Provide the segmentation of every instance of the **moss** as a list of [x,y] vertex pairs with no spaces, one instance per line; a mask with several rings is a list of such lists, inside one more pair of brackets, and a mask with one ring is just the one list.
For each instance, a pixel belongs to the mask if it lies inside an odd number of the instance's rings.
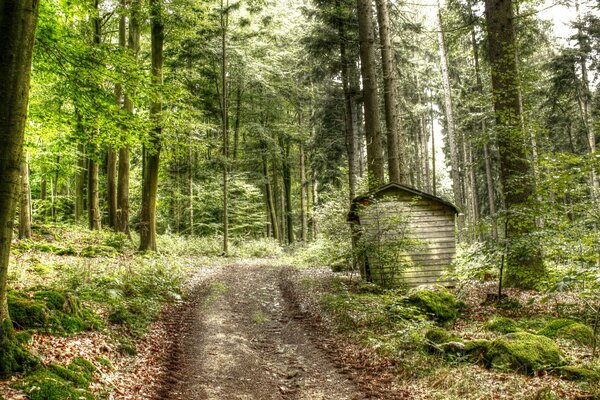
[[456,340],[456,337],[451,335],[447,330],[440,328],[435,327],[428,330],[425,334],[425,338],[431,342],[438,344],[444,343]]
[[491,318],[484,324],[485,328],[493,332],[496,332],[504,334],[516,332],[521,330],[515,321],[509,318],[504,317],[500,316],[495,316]]
[[8,299],[8,307],[11,318],[14,325],[19,328],[31,328],[42,327],[48,324],[49,316],[49,310],[45,303],[37,301],[30,300],[19,295],[14,294],[14,292],[9,292]]
[[79,254],[81,257],[85,257],[90,258],[102,256],[114,256],[117,254],[117,250],[114,247],[99,245],[95,246],[89,246],[83,249]]
[[48,369],[39,369],[33,374],[29,376],[24,380],[17,384],[16,387],[26,392],[30,400],[93,400],[94,396],[85,389],[75,387],[72,382],[63,378],[52,371]]
[[2,322],[0,326],[0,377],[3,378],[12,375],[12,374],[26,371],[35,366],[40,362],[21,346],[17,340],[11,321],[7,319]]
[[63,379],[72,383],[77,387],[86,388],[90,385],[90,377],[80,373],[76,370],[70,369],[60,365],[55,364],[51,364],[46,368],[51,372]]
[[538,334],[549,337],[558,337],[571,339],[585,345],[592,345],[594,338],[594,334],[593,329],[586,325],[570,319],[557,319],[550,322],[538,332]]
[[491,342],[487,340],[483,339],[476,339],[465,342],[465,353],[475,361],[478,362],[484,360],[487,353],[489,349]]
[[62,310],[65,304],[66,300],[64,293],[57,290],[47,289],[49,290],[44,290],[34,293],[33,298],[40,301],[44,301],[47,307],[51,310]]
[[587,345],[592,345],[594,340],[594,334],[593,329],[586,325],[581,323],[576,323],[565,327],[561,329],[557,332],[559,337],[563,337],[567,338],[572,339],[582,344]]
[[61,329],[67,334],[72,334],[83,331],[87,330],[90,326],[81,318],[76,316],[72,316],[64,313],[60,313],[59,322]]
[[577,323],[576,321],[569,319],[555,319],[546,324],[539,332],[538,330],[538,335],[542,335],[548,337],[555,338],[553,337],[558,337],[558,331],[573,324]]
[[555,372],[561,377],[568,380],[589,381],[597,381],[600,377],[600,373],[596,371],[587,368],[576,366],[564,366],[564,367],[557,368]]
[[130,342],[126,340],[123,340],[119,343],[118,348],[119,352],[126,355],[135,356],[137,355],[137,350],[135,345]]
[[505,370],[514,370],[522,373],[529,374],[537,371],[560,366],[563,362],[563,356],[557,345],[550,339],[546,337],[524,332],[515,332],[496,339],[491,343],[485,357],[487,364],[493,368]]
[[423,289],[415,291],[407,297],[407,301],[422,310],[434,319],[442,323],[453,321],[458,317],[458,308],[459,306],[454,296],[446,289],[440,286],[439,286],[434,289]]
[[105,358],[100,356],[96,356],[95,359],[96,362],[102,366],[106,367],[111,370],[113,369],[113,365],[111,361]]

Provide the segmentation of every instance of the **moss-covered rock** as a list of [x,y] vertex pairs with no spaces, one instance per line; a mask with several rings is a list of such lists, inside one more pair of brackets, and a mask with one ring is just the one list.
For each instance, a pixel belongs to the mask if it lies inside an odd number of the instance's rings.
[[571,339],[585,345],[592,345],[594,338],[594,334],[593,329],[586,325],[570,319],[558,319],[551,321],[543,328],[537,334],[553,338],[556,337]]
[[36,366],[39,362],[36,358],[31,355],[28,351],[23,348],[17,339],[11,320],[5,320],[0,327],[0,378],[4,378],[16,373],[24,372]]
[[546,337],[525,332],[516,332],[503,336],[492,341],[485,356],[486,363],[493,368],[505,370],[512,370],[523,373],[528,374],[538,371],[561,366],[564,362],[564,357],[557,345],[550,339]]
[[446,289],[440,286],[432,288],[418,289],[409,294],[407,298],[407,302],[415,306],[437,321],[442,323],[454,321],[458,316],[459,304],[451,293]]
[[43,301],[49,309],[54,310],[62,310],[64,306],[66,301],[65,294],[60,291],[51,289],[47,289],[38,291],[33,294],[33,298],[39,301]]
[[561,377],[568,380],[587,381],[597,381],[600,377],[600,373],[594,370],[589,369],[584,367],[576,366],[564,366],[559,368],[554,371]]
[[464,350],[467,355],[470,356],[473,361],[477,362],[485,360],[485,358],[491,343],[489,340],[481,339],[474,339],[469,341],[465,342],[465,348]]
[[433,343],[438,344],[449,342],[454,340],[457,338],[452,335],[446,330],[438,327],[434,327],[427,330],[425,334],[425,339]]
[[72,383],[77,387],[83,388],[87,388],[90,383],[90,376],[86,374],[85,375],[76,370],[59,365],[55,364],[51,364],[46,368],[51,372],[63,379]]
[[48,324],[50,314],[49,309],[44,302],[37,301],[29,299],[21,294],[20,295],[12,291],[8,293],[8,308],[13,324],[18,328],[32,328],[43,327]]
[[514,320],[506,317],[498,316],[494,316],[488,320],[484,325],[485,328],[493,332],[497,332],[499,333],[506,334],[520,331],[521,330],[517,324]]

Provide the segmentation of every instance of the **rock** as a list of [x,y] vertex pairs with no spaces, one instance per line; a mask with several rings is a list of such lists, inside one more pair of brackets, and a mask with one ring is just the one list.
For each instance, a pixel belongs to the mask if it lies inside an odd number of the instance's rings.
[[491,331],[500,333],[505,334],[516,332],[522,330],[518,326],[515,321],[509,318],[500,316],[493,316],[484,324],[485,328]]
[[557,345],[550,339],[546,337],[525,332],[517,332],[508,334],[492,341],[485,357],[486,363],[493,368],[504,370],[512,370],[526,374],[530,374],[537,371],[561,366],[564,362],[564,357]]
[[551,321],[537,333],[541,335],[552,338],[557,337],[571,339],[585,345],[592,345],[594,338],[594,334],[592,328],[579,322],[569,319],[556,319]]
[[444,343],[440,345],[440,346],[444,353],[461,353],[465,352],[466,346],[464,343],[455,341],[451,341],[451,342]]
[[489,348],[491,342],[489,340],[481,339],[475,339],[466,342],[464,351],[475,361],[478,362],[484,360]]
[[433,319],[441,323],[452,322],[458,317],[459,304],[454,297],[448,290],[441,286],[436,286],[432,288],[417,288],[410,293],[406,300],[409,303],[420,309]]
[[595,381],[600,379],[600,373],[596,371],[584,367],[574,366],[564,366],[564,367],[557,368],[555,372],[561,377],[568,380],[589,381]]

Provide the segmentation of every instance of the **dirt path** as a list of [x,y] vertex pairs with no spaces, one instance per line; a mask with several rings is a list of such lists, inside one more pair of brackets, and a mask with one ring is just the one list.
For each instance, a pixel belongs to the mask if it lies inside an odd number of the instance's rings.
[[171,370],[162,398],[191,400],[202,399],[312,399],[365,399],[364,395],[345,373],[335,366],[328,356],[316,344],[319,338],[317,333],[307,328],[301,317],[286,303],[280,287],[280,268],[258,265],[231,265],[225,267],[200,287],[191,307],[182,315],[183,327],[172,355]]

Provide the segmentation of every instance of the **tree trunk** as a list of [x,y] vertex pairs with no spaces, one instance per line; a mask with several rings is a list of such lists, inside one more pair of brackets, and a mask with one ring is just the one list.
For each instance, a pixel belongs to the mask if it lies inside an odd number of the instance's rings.
[[107,185],[108,207],[108,226],[113,229],[116,229],[117,195],[117,154],[113,148],[109,146],[107,156]]
[[508,253],[506,259],[506,284],[532,288],[543,274],[544,270],[540,249],[534,235],[536,229],[534,216],[528,204],[535,194],[534,184],[532,180],[532,170],[527,158],[527,153],[524,145],[526,138],[522,128],[519,95],[519,78],[517,70],[516,44],[514,32],[512,0],[485,0],[485,10],[487,25],[494,105],[496,119],[498,148],[500,157],[500,175],[504,196],[506,215],[506,237],[508,241]]
[[31,224],[32,226],[31,215],[31,195],[29,179],[29,172],[28,157],[25,153],[21,165],[21,189],[20,196],[19,219],[19,239],[27,239],[31,238],[32,233]]
[[98,163],[94,159],[90,158],[88,160],[88,212],[89,230],[101,230],[101,217],[99,205],[99,177],[98,179],[99,170]]
[[307,206],[308,199],[307,192],[307,186],[305,165],[305,161],[304,144],[300,142],[300,170],[301,192],[301,218],[302,230],[301,234],[303,243],[308,241],[308,229]]
[[458,150],[456,142],[455,128],[451,90],[443,29],[443,24],[440,5],[438,0],[438,10],[437,14],[438,24],[438,40],[442,77],[442,81],[444,93],[444,100],[446,119],[447,124],[446,129],[450,154],[451,174],[452,185],[454,196],[454,202],[459,209],[464,213],[464,207],[461,186],[459,160]]
[[387,152],[389,179],[390,182],[405,184],[407,183],[407,173],[405,149],[405,145],[401,135],[398,111],[398,102],[396,68],[392,37],[390,29],[388,5],[387,0],[375,0],[377,8],[377,15],[381,48],[384,91],[384,106],[387,137]]
[[0,183],[0,254],[0,375],[4,376],[12,372],[10,368],[15,362],[14,346],[11,345],[13,330],[8,310],[7,299],[7,286],[8,268],[15,210],[17,203],[21,160],[23,152],[23,143],[28,101],[32,54],[38,10],[38,1],[12,1],[0,0],[0,30],[2,37],[0,41]]
[[236,108],[235,113],[234,132],[233,155],[233,160],[237,161],[238,157],[239,139],[239,134],[241,118],[241,108],[242,98],[241,81],[240,77],[236,90]]
[[[79,222],[84,213],[85,199],[86,171],[85,149],[84,144],[78,143],[77,147],[78,159],[78,169],[76,175],[76,189],[75,212],[75,221]],[[78,115],[78,130],[84,130],[81,126],[80,118]]]
[[263,143],[261,160],[262,158],[262,169],[263,177],[265,188],[265,201],[269,223],[270,230],[272,234],[272,237],[278,241],[281,241],[280,232],[276,210],[274,202],[273,190],[271,186],[268,171],[268,165],[266,151],[267,153],[267,146]]
[[[348,39],[346,33],[346,20],[340,15],[338,23],[338,32],[340,53],[342,85],[344,96],[344,115],[345,141],[347,154],[348,166],[349,194],[349,200],[352,201],[356,195],[357,167],[357,152],[356,133],[353,108],[353,104],[354,100],[351,92],[350,75],[350,62],[348,52],[346,47]],[[336,5],[340,10],[340,2],[337,0]]]
[[227,75],[227,42],[228,12],[229,2],[225,3],[221,0],[221,33],[222,57],[221,61],[222,97],[222,102],[221,106],[223,145],[222,153],[223,159],[223,255],[227,256],[229,247],[229,226],[228,203],[229,158],[229,142],[228,119],[228,98]]
[[369,188],[374,189],[383,184],[385,179],[384,172],[384,163],[379,112],[379,105],[377,85],[377,76],[375,64],[374,46],[373,17],[371,0],[357,0],[361,67],[363,87],[364,114],[365,124],[365,132],[367,143],[367,169]]
[[[130,170],[130,152],[128,146],[122,146],[119,151],[118,171],[117,194],[117,214],[116,229],[130,237],[129,214],[129,192]],[[139,51],[140,30],[139,21],[140,4],[139,0],[132,0],[130,8],[129,28],[128,37],[128,48],[130,53],[135,60]],[[129,114],[133,114],[134,108],[131,97],[128,93],[124,93],[124,108]],[[126,28],[119,25],[120,34]]]
[[295,240],[293,225],[292,199],[291,186],[291,180],[290,151],[290,141],[286,138],[282,143],[282,145],[284,156],[282,168],[283,186],[284,208],[287,244],[292,244]]
[[[162,132],[162,94],[157,93],[151,104],[150,113],[154,125],[151,129],[148,146],[146,147],[145,164],[143,177],[140,231],[140,251],[156,251],[156,205],[161,144],[160,140]],[[164,33],[162,0],[150,0],[151,39],[152,81],[153,85],[158,88],[163,85],[163,53]]]

